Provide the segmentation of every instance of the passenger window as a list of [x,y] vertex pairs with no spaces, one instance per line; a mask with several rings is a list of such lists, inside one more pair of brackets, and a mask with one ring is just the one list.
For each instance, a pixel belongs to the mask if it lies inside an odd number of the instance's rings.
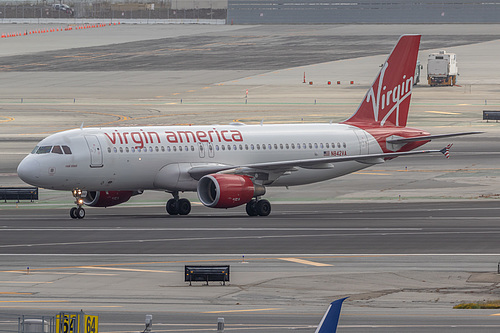
[[155,146],[155,151],[158,152],[159,152],[159,150],[158,146]]
[[117,149],[118,148],[114,147],[113,148],[114,153],[117,153]]
[[260,144],[257,144],[256,146],[257,150],[260,150]]
[[272,148],[271,144],[268,144],[268,149],[271,150]]
[[120,153],[123,153],[123,147],[120,147],[119,149]]
[[303,149],[306,149],[307,147],[305,143],[303,143]]
[[326,148],[329,148],[329,143],[326,143]]
[[250,146],[251,150],[254,150],[254,145],[252,143]]
[[[179,151],[182,151],[183,150],[181,145],[180,147],[179,145]],[[175,151],[175,146],[174,149]]]
[[323,143],[320,143],[320,148],[322,148],[323,150],[324,146]]
[[167,151],[170,152],[171,152],[171,147],[169,146],[167,146]]
[[285,145],[286,149],[289,149],[289,144],[287,144]]
[[346,148],[346,144],[347,143],[343,142],[343,148]]
[[51,152],[57,154],[63,154],[63,152],[60,146],[55,146],[53,147]]
[[264,143],[262,146],[263,151],[264,150],[266,149],[266,145]]
[[161,151],[164,152],[165,152],[165,147],[163,146],[161,146]]
[[127,153],[129,153],[129,147],[125,147],[126,154]]
[[64,145],[63,144],[62,148],[65,154],[72,154],[71,150],[68,146]]
[[239,148],[239,150],[243,150],[243,147],[240,143]]
[[229,150],[231,150],[231,145],[228,145],[227,148]]
[[283,144],[280,144],[280,149],[283,149]]
[[312,149],[312,145],[313,144],[309,143],[309,149]]
[[189,151],[188,146],[186,146],[184,147],[186,152],[188,152]]
[[221,148],[224,152],[225,148],[225,145],[221,145]]
[[278,150],[276,149],[278,149],[278,145],[276,144],[274,144],[274,149]]
[[133,147],[131,147],[131,153],[134,153],[135,152],[135,148]]
[[173,151],[176,152],[177,150],[176,146],[173,146]]
[[149,147],[149,151],[152,152],[153,152],[153,148],[151,147]]
[[215,147],[216,152],[217,151],[219,151],[219,147],[217,144]]
[[318,149],[318,144],[316,142],[314,145],[315,149]]
[[245,144],[245,150],[248,150],[249,149],[248,144]]
[[338,143],[337,144],[337,148],[341,148],[341,146],[340,142]]
[[237,146],[235,145],[233,145],[233,150],[237,150]]
[[295,149],[295,144],[292,143],[291,146],[292,149]]

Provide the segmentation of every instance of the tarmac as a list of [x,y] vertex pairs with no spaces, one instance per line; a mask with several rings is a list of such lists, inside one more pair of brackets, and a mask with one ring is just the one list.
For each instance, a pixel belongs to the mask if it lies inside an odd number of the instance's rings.
[[[236,120],[248,123],[320,122],[341,121],[353,113],[400,34],[422,33],[420,60],[425,66],[427,54],[442,49],[457,54],[460,76],[455,87],[428,87],[423,79],[414,89],[408,125],[437,134],[465,131],[484,131],[481,135],[455,138],[450,160],[435,156],[401,158],[328,182],[284,189],[269,189],[267,197],[274,204],[270,218],[253,219],[246,216],[243,209],[213,210],[197,205],[195,193],[185,195],[194,201],[192,216],[172,219],[163,212],[167,194],[148,192],[123,205],[106,209],[88,209],[84,221],[69,220],[70,193],[42,190],[38,203],[0,203],[0,314],[1,330],[16,326],[18,314],[52,314],[83,309],[100,315],[100,332],[142,332],[145,313],[154,315],[154,331],[175,332],[214,331],[218,317],[225,317],[227,331],[282,332],[290,329],[312,333],[331,300],[350,295],[343,309],[339,332],[491,332],[499,330],[498,310],[453,310],[457,303],[498,299],[497,201],[500,195],[498,183],[498,123],[482,121],[482,110],[500,109],[499,78],[500,25],[348,25],[272,26],[124,25],[0,39],[0,185],[23,186],[16,174],[16,165],[43,137],[58,131],[83,126],[111,126],[227,123]],[[184,264],[230,263],[232,275],[229,286],[188,286],[182,279]],[[37,28],[29,25],[0,25],[0,33]],[[430,149],[443,148],[449,139],[425,145]]]

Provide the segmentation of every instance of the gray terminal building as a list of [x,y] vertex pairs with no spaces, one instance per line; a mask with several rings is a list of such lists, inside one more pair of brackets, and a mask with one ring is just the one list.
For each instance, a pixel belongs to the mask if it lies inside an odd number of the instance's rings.
[[398,24],[411,23],[500,23],[500,1],[474,0],[461,1],[457,0],[403,0],[375,1],[363,0],[359,1],[349,0],[228,0],[227,24],[324,24],[347,23],[379,23],[383,24],[390,23]]

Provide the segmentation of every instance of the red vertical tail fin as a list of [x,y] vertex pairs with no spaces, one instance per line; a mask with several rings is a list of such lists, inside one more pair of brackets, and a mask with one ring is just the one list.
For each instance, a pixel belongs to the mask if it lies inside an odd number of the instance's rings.
[[378,75],[362,101],[356,112],[348,119],[342,123],[352,124],[358,127],[387,127],[391,126],[404,127],[406,126],[414,79],[415,67],[416,65],[421,35],[402,35],[400,39],[383,65]]

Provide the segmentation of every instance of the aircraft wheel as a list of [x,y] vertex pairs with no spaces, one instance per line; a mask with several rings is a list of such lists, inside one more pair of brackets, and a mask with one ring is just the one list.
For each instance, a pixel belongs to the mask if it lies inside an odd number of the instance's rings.
[[72,219],[76,219],[77,217],[76,213],[77,209],[76,207],[72,207],[70,210],[70,216]]
[[256,211],[259,216],[267,216],[270,214],[271,210],[271,205],[269,201],[264,199],[263,200],[259,200],[256,205]]
[[190,213],[191,209],[191,205],[189,200],[187,199],[180,199],[179,201],[178,199],[178,203],[177,207],[179,215],[187,215]]
[[257,200],[253,199],[251,201],[246,204],[246,211],[249,216],[257,216],[258,214],[256,208],[256,206]]
[[169,199],[166,204],[166,210],[169,215],[177,215],[179,214],[175,199]]
[[76,210],[76,217],[79,219],[83,219],[85,216],[85,210],[83,208],[79,207]]

